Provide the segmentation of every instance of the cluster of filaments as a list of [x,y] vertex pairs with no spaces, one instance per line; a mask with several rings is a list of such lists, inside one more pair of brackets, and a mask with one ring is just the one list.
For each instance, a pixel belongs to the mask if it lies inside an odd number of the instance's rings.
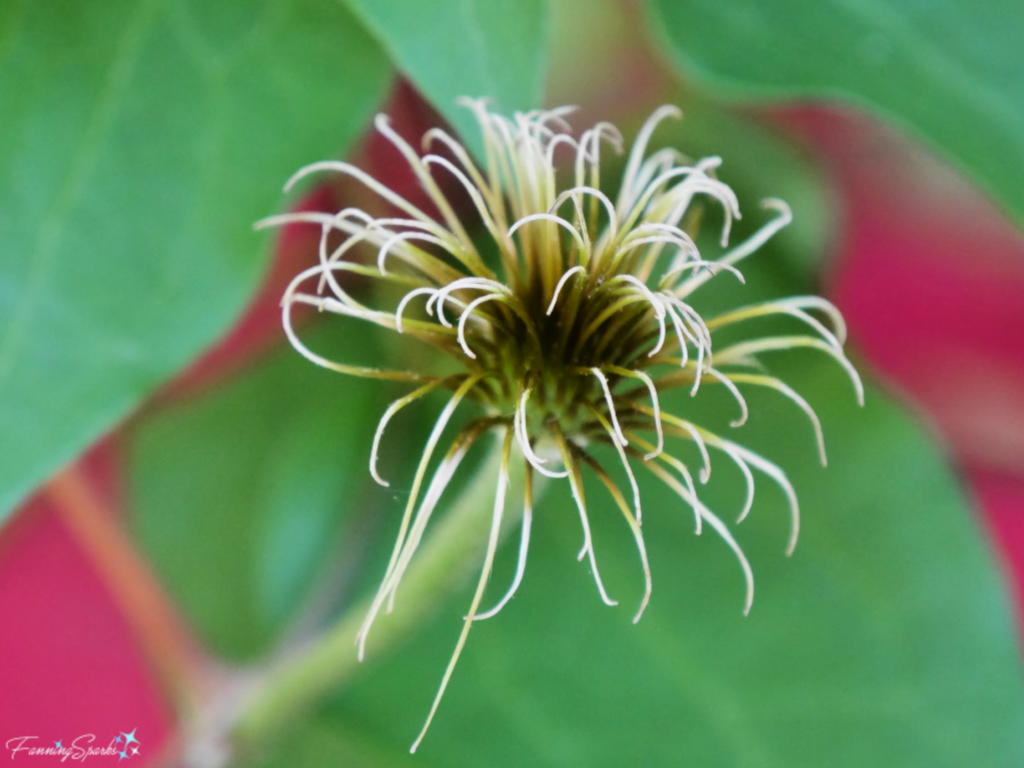
[[[787,552],[796,544],[799,522],[796,494],[780,467],[735,442],[661,409],[658,394],[671,387],[724,387],[736,402],[735,428],[747,421],[746,387],[768,387],[792,401],[809,419],[824,464],[821,428],[813,408],[784,382],[764,372],[758,354],[802,347],[828,354],[845,369],[862,401],[862,382],[842,351],[846,332],[839,312],[821,297],[801,296],[743,307],[704,319],[689,303],[694,291],[714,277],[744,282],[736,265],[791,221],[788,206],[776,199],[762,204],[773,216],[749,238],[728,250],[730,225],[740,214],[736,196],[714,173],[721,161],[714,156],[693,163],[671,148],[647,154],[648,142],[659,121],[679,113],[674,107],[660,107],[643,126],[630,152],[615,201],[601,191],[600,154],[604,143],[622,153],[622,137],[613,125],[601,122],[575,139],[564,120],[569,108],[517,114],[514,120],[489,112],[483,101],[465,101],[478,119],[483,133],[483,168],[448,133],[436,128],[424,135],[424,146],[443,145],[448,155],[416,153],[379,115],[375,126],[404,155],[437,213],[430,215],[348,162],[320,162],[299,170],[285,189],[314,172],[332,171],[354,177],[379,195],[395,212],[382,218],[351,207],[334,214],[304,212],[271,217],[261,226],[305,222],[321,226],[320,263],[294,277],[282,300],[284,329],[295,348],[314,363],[346,374],[412,382],[420,386],[392,404],[381,419],[371,450],[370,473],[383,485],[376,458],[385,427],[398,411],[436,389],[452,392],[423,450],[387,570],[358,638],[360,659],[373,621],[385,604],[390,611],[399,585],[442,494],[470,447],[486,433],[498,431],[504,438],[492,523],[481,575],[455,651],[415,749],[430,723],[473,622],[496,615],[514,594],[523,577],[530,537],[534,473],[568,479],[584,533],[579,559],[587,558],[602,601],[615,606],[600,579],[580,473],[586,467],[606,486],[633,533],[643,567],[646,589],[634,621],[639,619],[650,597],[651,579],[641,526],[641,502],[634,466],[650,472],[676,492],[694,514],[697,534],[708,524],[737,556],[746,581],[745,613],[753,600],[753,576],[748,562],[724,522],[701,503],[690,467],[667,447],[666,435],[694,444],[701,458],[697,479],[704,484],[710,478],[712,450],[726,455],[745,477],[746,499],[736,521],[742,521],[753,503],[755,470],[780,485],[789,501],[793,524]],[[443,377],[354,366],[325,359],[306,346],[293,328],[292,311],[297,304],[368,321],[416,337],[455,357],[462,372]],[[490,610],[480,610],[499,538],[514,444],[527,468],[518,563],[512,586]],[[714,348],[715,330],[772,315],[789,315],[808,329],[801,335],[773,335]],[[437,173],[450,175],[472,203],[474,222],[496,246],[498,258],[485,259],[436,180]],[[403,288],[396,306],[387,312],[364,305],[343,289],[347,271]],[[722,208],[721,255],[705,260],[693,239],[695,212],[709,201]],[[484,415],[463,425],[423,490],[425,478],[446,428],[465,399],[482,405]],[[631,487],[626,494],[587,447],[598,442],[613,446]],[[555,166],[563,157],[573,182],[560,185]],[[376,261],[351,258],[357,246],[369,247]],[[338,247],[328,246],[334,233],[344,236]]]

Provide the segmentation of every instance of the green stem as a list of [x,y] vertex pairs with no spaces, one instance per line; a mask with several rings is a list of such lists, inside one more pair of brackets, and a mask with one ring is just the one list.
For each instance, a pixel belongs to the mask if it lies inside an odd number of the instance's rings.
[[[395,614],[381,616],[374,625],[366,646],[366,660],[379,655],[413,630],[458,587],[480,558],[487,537],[501,457],[501,442],[496,440],[469,486],[464,489],[450,513],[435,525],[430,535],[420,547],[403,580]],[[331,629],[308,648],[281,663],[267,678],[241,713],[233,733],[233,739],[240,754],[251,754],[272,739],[326,695],[334,692],[358,671],[356,637],[369,607],[369,599],[350,608]],[[512,488],[522,487],[523,461],[513,460],[510,467]],[[506,516],[503,533],[518,519],[514,514]]]

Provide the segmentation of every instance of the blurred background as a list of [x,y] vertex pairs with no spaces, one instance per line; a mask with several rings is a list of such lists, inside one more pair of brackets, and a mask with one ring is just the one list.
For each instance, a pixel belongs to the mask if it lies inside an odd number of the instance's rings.
[[[0,741],[35,734],[42,744],[94,733],[99,741],[135,729],[146,765],[426,765],[1011,766],[1024,764],[1024,682],[1019,665],[1020,589],[1024,575],[1024,150],[1024,7],[1012,2],[706,2],[702,0],[439,0],[271,0],[255,4],[113,1],[101,4],[8,2],[0,17],[0,516]],[[277,302],[289,278],[316,259],[318,231],[252,232],[252,221],[288,207],[323,211],[368,203],[356,184],[330,182],[284,197],[279,187],[301,164],[342,155],[414,200],[417,183],[391,147],[371,130],[372,115],[383,110],[411,142],[435,124],[473,132],[459,95],[492,96],[503,111],[576,103],[575,130],[609,119],[630,139],[654,107],[675,102],[686,117],[657,134],[657,144],[725,158],[720,177],[736,188],[752,229],[763,196],[788,200],[796,222],[758,256],[754,291],[825,294],[847,317],[855,361],[869,383],[868,407],[856,410],[841,378],[798,359],[781,361],[822,415],[831,461],[824,471],[773,401],[750,437],[789,471],[801,499],[806,531],[793,559],[783,558],[784,505],[767,490],[737,535],[751,555],[760,591],[751,617],[740,618],[740,578],[721,544],[696,538],[674,507],[649,523],[655,590],[650,612],[637,628],[593,599],[558,492],[546,494],[523,591],[500,618],[476,629],[431,734],[416,757],[407,755],[457,635],[465,587],[416,617],[403,640],[308,703],[240,732],[272,669],[315,644],[376,579],[430,414],[409,418],[385,456],[394,484],[387,492],[371,483],[365,464],[379,413],[403,390],[345,378],[308,366],[284,341]],[[309,319],[306,330],[339,356],[366,364],[395,354],[386,339],[350,321]],[[639,595],[633,550],[598,523],[610,583]],[[724,468],[710,497],[728,509],[739,491]],[[514,544],[504,546],[497,581],[514,570]]]

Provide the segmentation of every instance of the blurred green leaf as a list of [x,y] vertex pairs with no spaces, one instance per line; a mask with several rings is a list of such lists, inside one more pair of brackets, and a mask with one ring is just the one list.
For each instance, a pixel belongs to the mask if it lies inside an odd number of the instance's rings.
[[273,0],[246,4],[114,1],[22,3],[7,7],[0,45],[0,367],[0,516],[67,460],[108,429],[227,328],[251,294],[261,272],[267,238],[253,234],[252,221],[281,207],[280,184],[301,164],[341,152],[355,140],[384,93],[389,69],[383,54],[345,9],[330,0]]
[[[129,468],[136,534],[164,580],[206,641],[218,652],[237,660],[266,650],[309,595],[310,584],[337,563],[341,528],[366,506],[367,462],[375,425],[383,409],[384,388],[377,382],[344,376],[316,367],[287,347],[231,383],[204,396],[163,409],[138,423],[131,436]],[[379,335],[365,327],[360,334],[320,334],[318,349],[339,359],[367,358],[381,341]]]
[[434,768],[434,763],[425,761],[421,756],[409,754],[408,750],[400,746],[385,747],[366,738],[365,734],[346,729],[329,716],[309,719],[297,727],[272,755],[264,755],[257,765],[261,768],[292,768],[296,766],[356,766],[360,768]]
[[527,110],[542,106],[546,71],[548,11],[545,0],[361,0],[344,0],[377,37],[396,63],[420,90],[458,129],[467,143],[474,146],[479,140],[479,127],[469,111],[455,103],[460,96],[493,98],[501,112],[508,114],[515,110]]
[[[816,465],[810,427],[793,405],[769,394],[751,392],[752,421],[729,436],[760,450],[783,465],[800,494],[803,523],[800,543],[792,559],[783,556],[789,518],[779,489],[761,475],[752,517],[733,529],[751,560],[758,584],[752,615],[742,618],[742,576],[731,553],[710,529],[694,538],[692,513],[671,493],[642,473],[644,528],[654,579],[653,601],[638,626],[630,622],[643,587],[639,559],[627,527],[598,484],[587,483],[596,550],[605,585],[622,606],[602,606],[586,566],[575,561],[582,533],[565,484],[553,485],[538,506],[527,574],[518,594],[499,617],[476,625],[432,728],[418,755],[438,766],[694,765],[862,768],[867,765],[951,767],[1018,765],[1024,757],[1024,681],[1006,597],[962,492],[926,432],[876,388],[869,388],[867,408],[856,408],[848,381],[830,366],[795,353],[771,363],[815,405],[824,422],[831,460],[827,470]],[[428,711],[470,598],[465,591],[404,646],[373,664],[317,716],[318,729],[333,717],[341,745],[347,733],[394,750],[411,743]],[[742,503],[742,480],[730,463],[719,456],[702,498],[730,523]],[[492,604],[511,580],[516,541],[504,546],[486,605]],[[702,401],[699,419],[721,428],[734,411]],[[320,765],[332,751],[288,765]]]
[[872,0],[801,2],[797,0],[718,2],[714,0],[648,0],[654,25],[671,55],[686,72],[742,97],[787,99],[830,98],[870,110],[912,130],[984,186],[1019,222],[1024,221],[1024,189],[1019,180],[1019,169],[1024,163],[1024,60],[1020,55],[1020,42],[1024,29],[1024,5],[1008,0],[970,4],[948,0],[895,0],[883,3]]

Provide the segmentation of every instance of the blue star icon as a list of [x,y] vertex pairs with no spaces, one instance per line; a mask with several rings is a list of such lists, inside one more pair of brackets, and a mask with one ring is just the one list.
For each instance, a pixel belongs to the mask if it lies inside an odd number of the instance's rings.
[[126,751],[122,751],[118,753],[119,757],[119,761],[128,758],[127,752]]
[[122,740],[121,736],[117,736],[117,737],[114,741],[115,744],[120,744]]
[[137,728],[129,734],[122,732],[122,734],[125,738],[125,745],[126,747],[134,743],[141,743],[135,737],[135,735]]
[[62,749],[62,740],[54,742],[56,750],[57,749]]

